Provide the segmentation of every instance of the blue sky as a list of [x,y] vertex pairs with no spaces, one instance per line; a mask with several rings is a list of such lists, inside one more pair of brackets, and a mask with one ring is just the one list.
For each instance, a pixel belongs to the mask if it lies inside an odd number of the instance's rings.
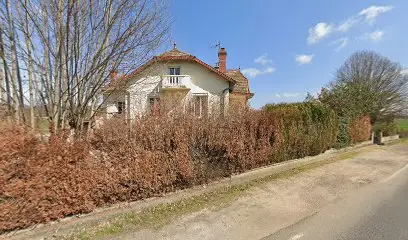
[[384,55],[408,68],[408,0],[385,1],[349,0],[334,1],[324,0],[250,0],[209,0],[203,1],[181,0],[171,0],[171,13],[173,21],[169,46],[175,41],[179,49],[191,53],[211,65],[217,63],[217,49],[211,47],[219,40],[228,53],[227,68],[240,68],[250,80],[251,91],[255,93],[250,105],[257,108],[267,103],[302,101],[306,92],[315,93],[332,80],[336,70],[352,53],[358,50],[374,50]]

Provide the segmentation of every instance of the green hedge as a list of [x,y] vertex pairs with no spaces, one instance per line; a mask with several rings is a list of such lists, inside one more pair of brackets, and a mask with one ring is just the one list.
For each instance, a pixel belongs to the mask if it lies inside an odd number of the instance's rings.
[[374,132],[382,132],[383,134],[383,136],[391,136],[397,134],[399,131],[398,125],[394,122],[379,122],[374,124],[373,129]]
[[314,155],[321,153],[335,145],[338,131],[338,122],[336,114],[326,105],[313,102],[305,102],[301,103],[268,104],[264,108],[264,110],[275,113],[279,118],[285,144],[283,144],[280,157],[284,160]]

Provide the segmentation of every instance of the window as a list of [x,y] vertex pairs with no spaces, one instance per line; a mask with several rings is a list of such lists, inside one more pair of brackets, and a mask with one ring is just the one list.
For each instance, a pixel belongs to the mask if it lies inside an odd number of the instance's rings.
[[169,71],[168,84],[174,86],[174,85],[176,86],[180,84],[180,77],[179,79],[180,71],[180,67],[169,67]]
[[117,102],[117,112],[118,114],[122,114],[124,112],[125,108],[125,103],[123,102]]
[[156,115],[160,113],[160,98],[156,97],[150,97],[149,100],[149,110],[150,114]]
[[194,95],[193,97],[192,108],[194,116],[201,117],[206,117],[208,112],[208,96],[206,95]]
[[169,75],[180,75],[180,67],[170,67],[169,70]]

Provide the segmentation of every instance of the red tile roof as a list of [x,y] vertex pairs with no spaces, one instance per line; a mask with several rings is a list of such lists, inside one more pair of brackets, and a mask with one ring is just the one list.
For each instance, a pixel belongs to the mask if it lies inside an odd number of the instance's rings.
[[155,62],[170,61],[191,61],[195,62],[204,67],[228,81],[236,84],[236,81],[230,74],[222,72],[219,70],[211,66],[199,59],[192,55],[175,48],[171,50],[160,55],[154,57],[145,64],[141,66],[134,71],[129,74],[118,77],[114,82],[110,82],[108,86],[104,90],[112,90],[117,87],[121,84],[126,82]]
[[250,92],[249,85],[249,80],[244,76],[240,70],[241,69],[229,69],[226,74],[235,80],[236,83],[234,85],[232,91],[232,93],[247,94],[254,95]]

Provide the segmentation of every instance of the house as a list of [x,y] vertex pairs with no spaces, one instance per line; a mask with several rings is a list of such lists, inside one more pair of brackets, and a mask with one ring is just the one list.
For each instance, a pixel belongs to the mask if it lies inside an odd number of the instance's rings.
[[188,53],[178,50],[175,44],[173,49],[162,54],[154,57],[146,63],[127,75],[120,76],[114,71],[111,72],[111,80],[104,93],[105,106],[108,118],[117,115],[124,116],[131,119],[147,114],[153,114],[176,109],[185,111],[200,117],[210,114],[224,114],[233,109],[244,108],[248,107],[248,101],[254,94],[250,92],[248,79],[243,75],[239,69],[235,69],[227,70],[227,53],[225,48],[220,48],[218,53],[219,63],[214,67],[204,62],[198,58]]

